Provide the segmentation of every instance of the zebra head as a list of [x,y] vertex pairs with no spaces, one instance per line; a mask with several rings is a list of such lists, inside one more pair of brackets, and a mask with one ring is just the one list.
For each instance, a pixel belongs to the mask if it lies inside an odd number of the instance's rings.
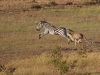
[[44,21],[40,21],[38,24],[37,28],[36,29],[37,31],[41,31],[39,30],[43,27],[44,23],[48,23]]

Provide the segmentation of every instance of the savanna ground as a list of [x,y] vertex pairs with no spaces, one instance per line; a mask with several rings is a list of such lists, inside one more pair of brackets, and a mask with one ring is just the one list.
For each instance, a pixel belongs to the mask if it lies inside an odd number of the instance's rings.
[[[36,6],[36,9],[32,8],[34,3],[30,0],[26,1],[22,0],[14,0],[10,1],[5,0],[5,1],[2,0],[0,6],[0,56],[0,75],[61,75],[60,71],[61,72],[65,73],[65,75],[100,75],[100,38],[99,40],[100,34],[100,7],[99,5],[87,6],[79,6],[81,5],[76,6],[70,5],[72,6],[66,5],[62,5],[50,7],[51,6],[44,8],[38,9]],[[58,27],[64,27],[69,28],[75,31],[76,32],[80,32],[84,34],[88,40],[94,42],[93,44],[87,44],[84,40],[80,45],[74,46],[74,43],[67,44],[67,39],[58,35],[58,36],[51,35],[49,34],[45,36],[39,40],[38,36],[43,30],[43,28],[40,32],[36,31],[36,27],[39,21],[42,21],[40,20],[44,20]],[[60,63],[62,64],[54,66],[55,61],[54,63],[52,60],[57,58],[51,56],[53,54],[57,55],[57,53],[53,53],[53,52],[58,50],[57,47],[59,47],[61,51],[62,52],[56,56],[62,59],[59,59]],[[66,65],[65,63],[61,63],[62,61],[66,61]],[[66,71],[64,67],[67,66],[67,69]],[[63,1],[58,0],[62,3]],[[61,66],[63,66],[62,67],[58,67]]]

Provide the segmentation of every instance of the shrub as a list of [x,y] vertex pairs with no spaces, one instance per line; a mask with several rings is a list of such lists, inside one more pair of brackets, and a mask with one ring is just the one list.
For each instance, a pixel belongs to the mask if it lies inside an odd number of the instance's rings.
[[67,2],[66,5],[73,5],[73,3],[71,2]]
[[61,47],[57,47],[57,49],[53,51],[52,56],[52,61],[54,65],[55,68],[59,71],[60,71],[60,74],[62,75],[67,73],[69,69],[69,68],[66,64],[66,60],[62,60]]
[[87,51],[85,46],[83,46],[79,48],[77,52],[78,55],[84,57],[88,57],[86,55]]
[[34,0],[33,0],[33,2],[37,2]]
[[5,67],[5,66],[0,64],[0,72],[3,72],[7,75],[13,75],[13,72],[15,72],[16,68],[15,68],[11,66]]
[[84,5],[93,5],[100,4],[100,0],[90,0],[92,1],[88,1],[84,3],[82,4]]
[[6,69],[5,66],[0,64],[0,72]]
[[41,9],[42,8],[41,5],[39,5],[35,4],[37,5],[32,5],[31,9],[32,8],[37,9]]
[[59,5],[54,1],[52,2],[50,2],[49,5],[54,6]]
[[95,5],[97,3],[93,1],[89,2],[86,2],[82,4],[84,5]]
[[97,3],[98,5],[100,2],[100,0],[91,0]]

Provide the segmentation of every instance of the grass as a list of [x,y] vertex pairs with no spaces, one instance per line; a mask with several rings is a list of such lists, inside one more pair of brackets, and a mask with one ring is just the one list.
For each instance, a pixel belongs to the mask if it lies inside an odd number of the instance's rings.
[[[0,11],[0,56],[0,64],[4,64],[6,68],[16,68],[14,72],[11,74],[16,75],[60,75],[59,71],[55,69],[55,68],[51,60],[50,54],[51,56],[52,51],[56,49],[56,46],[60,46],[62,49],[61,54],[62,52],[63,57],[62,60],[66,60],[66,65],[68,65],[70,67],[68,73],[68,74],[81,75],[99,75],[100,73],[100,60],[100,54],[99,56],[100,48],[100,43],[99,39],[100,35],[100,27],[99,22],[100,16],[100,10],[99,8],[100,6],[92,6],[88,7],[78,8],[74,7],[76,8],[61,9],[44,9],[36,10],[24,11],[20,10],[16,11],[9,11],[3,12],[5,11]],[[64,27],[69,28],[75,31],[76,32],[80,32],[84,34],[89,40],[94,42],[94,44],[88,44],[84,42],[76,47],[75,48],[74,43],[72,43],[68,45],[67,43],[67,39],[58,35],[58,36],[51,35],[49,34],[45,36],[39,40],[38,37],[38,36],[43,30],[43,28],[40,32],[36,31],[36,27],[39,21],[42,21],[40,20],[44,20],[58,27]],[[84,46],[86,50],[86,54],[85,55],[83,54],[79,55],[77,51],[81,49],[79,48],[82,46]],[[6,75],[6,73],[7,72],[4,71],[0,72],[0,75]],[[77,61],[74,65],[74,61],[77,60]],[[72,66],[75,66],[73,69]],[[9,70],[7,69],[6,69],[7,71]]]
[[[30,58],[21,60],[17,59],[19,60],[15,60],[11,62],[9,62],[6,66],[6,68],[11,67],[12,69],[12,67],[16,68],[15,73],[14,71],[13,75],[42,75],[40,74],[47,75],[60,75],[59,70],[58,70],[54,67],[52,62],[51,53],[45,52],[39,55],[34,56]],[[66,59],[66,65],[69,66],[67,74],[70,75],[72,74],[77,75],[82,75],[88,73],[86,74],[95,75],[99,75],[100,73],[99,71],[100,67],[99,69],[100,65],[100,60],[99,62],[100,58],[99,53],[95,52],[90,53],[86,53],[86,57],[82,57],[76,53],[72,52],[73,53],[68,53],[62,52],[63,56],[64,57],[60,60],[65,61]],[[0,75],[5,75],[5,71],[1,72],[0,71]]]

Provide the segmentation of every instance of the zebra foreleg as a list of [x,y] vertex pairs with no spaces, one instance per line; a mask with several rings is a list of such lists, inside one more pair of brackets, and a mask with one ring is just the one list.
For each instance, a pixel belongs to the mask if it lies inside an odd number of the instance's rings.
[[47,34],[48,33],[43,33],[45,32],[41,33],[39,36],[39,39],[43,37],[43,36]]
[[39,36],[39,40],[41,37],[41,33]]
[[43,37],[44,35],[44,33],[42,33],[39,35],[39,39]]

